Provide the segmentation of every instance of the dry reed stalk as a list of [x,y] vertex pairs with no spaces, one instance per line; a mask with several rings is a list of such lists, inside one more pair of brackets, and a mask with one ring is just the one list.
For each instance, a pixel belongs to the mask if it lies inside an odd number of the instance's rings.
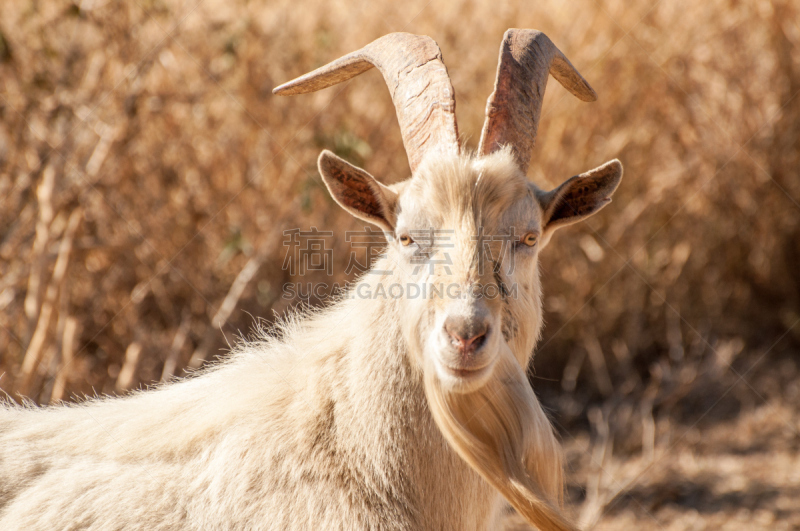
[[590,529],[598,522],[607,503],[606,496],[604,496],[604,478],[606,465],[611,456],[613,443],[609,423],[609,415],[604,413],[599,407],[592,407],[588,414],[590,422],[598,438],[593,446],[591,472],[587,484],[586,500],[583,505],[578,521],[581,529]]
[[61,370],[57,372],[50,399],[50,403],[58,402],[63,400],[69,378],[69,374],[68,370],[72,365],[74,357],[74,344],[78,323],[77,319],[72,316],[68,316],[65,323],[63,337],[61,344]]
[[181,352],[185,343],[191,324],[191,315],[188,311],[183,313],[181,323],[175,335],[171,346],[170,351],[164,364],[160,381],[167,381],[175,375],[180,359]]
[[140,359],[140,355],[142,351],[142,346],[140,342],[135,341],[130,344],[126,350],[124,363],[119,373],[115,386],[116,392],[120,393],[132,388],[135,380],[136,370]]
[[212,319],[211,324],[202,342],[193,354],[187,366],[192,369],[198,369],[205,361],[209,350],[214,343],[218,335],[218,330],[224,326],[235,308],[244,290],[263,263],[266,255],[262,252],[257,252],[245,265],[232,284],[223,302]]
[[[601,519],[606,508],[621,494],[627,492],[655,460],[655,446],[656,426],[653,417],[653,404],[658,391],[658,385],[652,385],[645,391],[643,401],[639,409],[642,423],[642,457],[637,466],[630,468],[623,478],[619,476],[619,460],[614,460],[613,445],[615,437],[624,440],[628,435],[627,431],[620,431],[620,427],[627,426],[629,417],[620,420],[619,415],[612,426],[611,418],[615,411],[614,403],[618,403],[619,395],[608,400],[603,408],[595,407],[591,408],[588,415],[591,425],[597,436],[592,448],[592,467],[586,486],[587,492],[586,499],[582,506],[579,521],[584,530],[592,529]],[[613,474],[608,470],[612,467],[616,468]]]
[[60,243],[54,271],[47,288],[45,296],[40,309],[39,316],[33,336],[25,354],[21,370],[21,385],[17,388],[21,394],[27,396],[31,390],[31,386],[47,337],[54,305],[65,278],[73,245],[73,240],[83,215],[83,210],[79,208],[72,211],[66,229]]
[[52,197],[55,181],[55,170],[52,164],[48,164],[43,171],[42,181],[37,189],[37,198],[39,214],[36,222],[34,243],[31,252],[31,263],[26,295],[24,303],[24,309],[28,322],[26,337],[27,342],[34,334],[34,330],[39,319],[41,290],[43,271],[46,258],[46,249],[50,239],[50,225],[54,216]]
[[571,354],[564,368],[561,383],[562,389],[567,392],[571,392],[575,391],[577,384],[577,379],[580,373],[580,371],[586,357],[586,350],[582,349],[574,349]]
[[118,134],[118,130],[109,126],[102,127],[102,134],[93,151],[86,165],[86,175],[94,181],[97,176],[102,165],[109,153],[111,147]]
[[613,388],[611,379],[602,349],[599,341],[594,333],[590,331],[584,334],[584,346],[588,354],[589,359],[594,371],[597,386],[599,391],[606,397],[610,396],[613,392]]
[[40,363],[38,372],[45,376],[45,381],[40,391],[38,399],[39,404],[49,404],[55,378],[57,374],[60,363],[60,354],[63,349],[63,340],[66,322],[69,317],[69,290],[65,289],[60,289],[58,316],[55,332],[55,339],[46,350],[44,355]]

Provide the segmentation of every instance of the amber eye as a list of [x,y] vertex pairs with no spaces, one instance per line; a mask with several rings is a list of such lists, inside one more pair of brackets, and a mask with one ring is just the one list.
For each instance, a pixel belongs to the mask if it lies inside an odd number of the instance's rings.
[[522,239],[521,241],[527,246],[531,247],[535,245],[537,241],[537,235],[533,233],[527,233]]
[[407,246],[414,242],[413,241],[411,237],[407,235],[404,234],[399,237],[400,242],[403,246]]

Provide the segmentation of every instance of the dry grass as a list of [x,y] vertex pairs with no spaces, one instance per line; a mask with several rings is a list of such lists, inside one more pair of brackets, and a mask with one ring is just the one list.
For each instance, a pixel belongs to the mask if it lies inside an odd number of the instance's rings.
[[593,220],[559,234],[544,259],[547,328],[532,380],[559,423],[573,462],[571,497],[582,519],[608,529],[632,526],[675,529],[798,526],[797,426],[795,353],[800,345],[800,11],[794,2],[677,1],[497,3],[412,1],[400,3],[293,1],[227,3],[216,0],[69,3],[43,0],[0,4],[0,386],[14,398],[44,403],[95,393],[113,393],[179,374],[221,351],[226,337],[251,327],[252,315],[269,316],[299,302],[281,299],[281,286],[292,278],[283,268],[285,228],[335,229],[333,279],[313,274],[302,281],[342,281],[350,253],[343,232],[360,227],[329,200],[313,165],[320,148],[330,148],[390,183],[409,174],[390,98],[377,72],[311,96],[282,99],[270,95],[271,88],[393,30],[429,34],[441,45],[457,93],[459,125],[468,147],[475,148],[486,98],[491,90],[500,38],[508,26],[545,30],[601,95],[597,104],[582,104],[551,82],[530,175],[545,187],[616,156],[624,162],[627,174],[613,204]]

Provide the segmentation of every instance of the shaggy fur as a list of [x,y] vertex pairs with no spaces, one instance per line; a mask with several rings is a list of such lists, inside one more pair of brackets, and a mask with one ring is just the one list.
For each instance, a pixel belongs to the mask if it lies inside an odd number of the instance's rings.
[[[40,408],[5,405],[0,410],[0,529],[197,530],[299,529],[496,530],[503,517],[503,496],[529,521],[547,530],[571,528],[558,510],[562,489],[561,457],[552,429],[524,375],[541,328],[541,292],[537,263],[538,246],[513,253],[496,243],[471,237],[482,227],[488,235],[509,230],[548,232],[537,190],[523,178],[507,150],[485,158],[457,157],[427,161],[413,179],[392,187],[391,209],[395,231],[432,227],[451,230],[450,265],[432,264],[430,255],[416,268],[423,244],[415,252],[393,238],[375,270],[392,270],[394,275],[365,274],[355,290],[327,309],[292,316],[270,333],[262,331],[235,347],[228,359],[193,378],[121,398],[95,399],[82,404]],[[449,353],[441,344],[441,317],[485,303],[496,330],[484,349],[493,361],[489,376],[479,384],[464,385],[443,376],[441,365]],[[426,288],[437,283],[492,284],[501,291],[517,284],[518,292],[482,302],[437,296],[422,298],[363,297],[399,281]],[[481,268],[483,243],[493,250],[489,268]]]

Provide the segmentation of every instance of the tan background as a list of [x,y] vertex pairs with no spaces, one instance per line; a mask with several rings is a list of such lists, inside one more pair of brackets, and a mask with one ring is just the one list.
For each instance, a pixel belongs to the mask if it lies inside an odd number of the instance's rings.
[[[529,176],[545,188],[616,156],[625,164],[625,178],[612,204],[590,221],[559,233],[543,258],[547,328],[531,378],[558,425],[570,456],[570,500],[582,520],[612,529],[630,525],[651,529],[775,529],[800,524],[797,356],[800,337],[800,10],[795,2],[660,1],[482,2],[460,1],[352,2],[92,1],[73,3],[44,0],[0,4],[0,386],[12,400],[45,403],[144,387],[217,355],[259,316],[269,320],[297,302],[280,299],[283,282],[343,280],[350,251],[343,232],[362,227],[332,204],[314,167],[318,151],[328,147],[390,184],[409,173],[390,97],[377,71],[314,95],[277,99],[270,89],[393,30],[429,34],[440,44],[455,88],[460,129],[468,148],[476,148],[485,101],[492,88],[500,37],[508,26],[546,31],[600,94],[596,104],[581,103],[551,81]],[[334,279],[319,274],[293,279],[284,269],[283,229],[333,230]]]

